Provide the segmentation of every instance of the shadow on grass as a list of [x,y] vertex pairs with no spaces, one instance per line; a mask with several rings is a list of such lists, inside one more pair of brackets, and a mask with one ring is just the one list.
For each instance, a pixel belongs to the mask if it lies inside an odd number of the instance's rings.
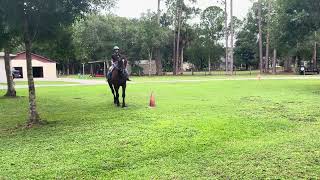
[[8,135],[30,130],[35,131],[39,130],[42,131],[44,129],[55,127],[62,123],[60,122],[62,121],[51,121],[41,120],[39,124],[33,124],[31,125],[27,123],[27,119],[25,122],[26,123],[22,123],[15,125],[17,126],[1,129],[0,130],[1,131]]
[[14,97],[8,96],[0,96],[0,100],[5,99],[17,99],[26,98],[26,96],[18,96]]

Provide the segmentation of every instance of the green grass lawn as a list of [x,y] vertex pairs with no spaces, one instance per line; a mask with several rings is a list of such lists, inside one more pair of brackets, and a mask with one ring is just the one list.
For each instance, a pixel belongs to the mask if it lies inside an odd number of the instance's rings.
[[[188,71],[189,72],[185,72],[179,77],[197,77],[201,76],[214,77],[216,76],[225,77],[225,71],[211,71],[211,73],[203,71],[193,73]],[[234,74],[236,76],[253,76],[253,77],[259,74],[260,71],[258,70],[254,70],[252,71],[235,71]],[[83,75],[85,76],[79,75],[64,75],[59,77],[64,78],[68,78],[85,79],[104,79],[102,78],[98,78],[92,77],[89,75]],[[165,72],[166,76],[162,76],[165,77],[171,76],[174,74],[171,72]],[[148,76],[148,74],[145,74],[145,76]]]
[[[128,88],[127,97],[128,109],[114,107],[109,89],[105,86],[57,87],[37,88],[38,107],[42,118],[48,121],[48,125],[28,129],[22,128],[27,118],[27,90],[18,89],[19,98],[13,99],[0,98],[0,179],[96,179],[177,179],[205,178],[234,179],[320,179],[320,80],[267,80],[265,81],[215,81],[191,83],[160,83],[130,84]],[[154,90],[157,106],[154,110],[147,107],[150,94]]]
[[[235,75],[231,76],[229,75],[225,75],[224,72],[215,72],[214,71],[212,75],[205,75],[204,72],[199,72],[194,75],[191,75],[190,72],[186,72],[182,75],[178,76],[166,75],[168,76],[130,76],[130,79],[134,82],[139,82],[160,81],[166,81],[171,80],[169,81],[182,80],[204,80],[225,79],[237,79],[250,78],[250,79],[254,78],[254,79],[258,77],[258,72],[256,71],[252,71],[254,72],[250,75],[248,71],[242,71],[244,72],[239,72]],[[263,79],[282,78],[298,78],[319,77],[318,75],[314,75],[304,76],[300,75],[290,74],[286,73],[288,74],[277,74],[279,75],[265,74],[261,75],[262,80]],[[97,78],[93,77],[89,77],[89,75],[85,75],[84,77],[80,78],[80,76],[75,75],[72,75],[68,76],[64,76],[60,78],[64,78],[78,79],[87,80],[98,80],[105,81],[104,77]]]

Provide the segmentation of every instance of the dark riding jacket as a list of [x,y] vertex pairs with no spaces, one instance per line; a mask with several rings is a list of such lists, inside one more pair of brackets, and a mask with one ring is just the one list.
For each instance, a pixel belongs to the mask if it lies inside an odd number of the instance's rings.
[[119,53],[115,53],[113,54],[112,55],[112,62],[114,63],[123,59],[123,56]]
[[119,53],[115,53],[113,54],[112,55],[112,61],[113,63],[117,63],[119,61],[124,60],[124,66],[126,67],[127,66],[127,62],[126,58]]

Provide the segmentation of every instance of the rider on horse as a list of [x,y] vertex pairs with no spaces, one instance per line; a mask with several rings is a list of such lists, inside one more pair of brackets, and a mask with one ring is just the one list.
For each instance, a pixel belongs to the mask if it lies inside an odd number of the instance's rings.
[[125,67],[124,71],[122,72],[124,76],[125,78],[126,76],[127,81],[130,81],[129,76],[129,74],[127,68],[127,61],[124,57],[124,56],[121,55],[119,51],[120,51],[119,47],[117,46],[116,45],[113,49],[114,53],[112,55],[112,66],[110,67],[107,75],[108,79],[109,79],[113,78],[110,76],[112,76],[112,72],[117,66],[119,61],[124,61]]

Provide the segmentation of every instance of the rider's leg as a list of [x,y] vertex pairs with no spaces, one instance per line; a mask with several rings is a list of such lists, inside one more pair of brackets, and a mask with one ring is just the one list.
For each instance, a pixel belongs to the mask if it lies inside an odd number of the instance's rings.
[[112,72],[114,68],[114,67],[113,63],[112,65],[109,69],[107,75],[108,79],[111,79],[112,77]]

